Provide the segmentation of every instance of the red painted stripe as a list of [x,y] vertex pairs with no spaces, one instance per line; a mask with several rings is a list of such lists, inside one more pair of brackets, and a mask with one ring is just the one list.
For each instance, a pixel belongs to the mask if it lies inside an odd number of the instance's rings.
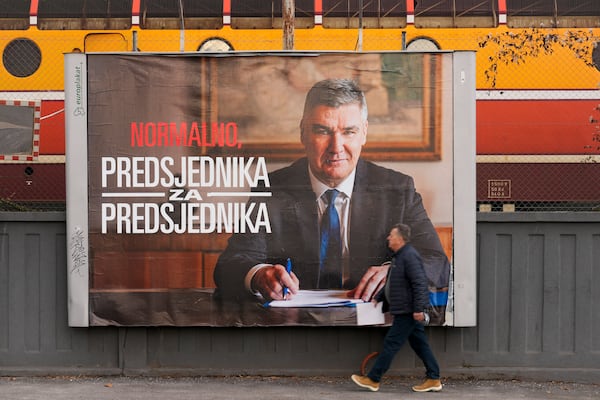
[[[64,101],[55,100],[57,101],[42,101],[41,111],[40,132],[40,145],[39,152],[43,155],[65,155],[65,134],[64,127],[65,123],[64,112],[58,112],[64,108]],[[47,119],[42,117],[53,115]]]
[[322,0],[315,0],[314,3],[314,9],[315,15],[320,15],[323,13]]
[[37,16],[38,12],[38,6],[39,8],[38,0],[31,0],[30,7],[30,13],[29,11],[30,16]]
[[[597,108],[599,101],[595,100],[535,100],[493,101],[477,101],[476,105],[477,117],[476,121],[477,131],[477,155],[492,154],[567,154],[571,155],[600,154],[600,112]],[[590,123],[590,117],[599,121]]]
[[139,16],[140,14],[140,0],[133,0],[132,5],[132,16]]
[[506,0],[498,0],[498,10],[500,14],[506,14],[507,10],[506,4]]
[[406,8],[407,14],[414,14],[414,0],[407,0],[406,3]]
[[223,0],[223,12],[224,16],[228,16],[231,15],[231,0]]

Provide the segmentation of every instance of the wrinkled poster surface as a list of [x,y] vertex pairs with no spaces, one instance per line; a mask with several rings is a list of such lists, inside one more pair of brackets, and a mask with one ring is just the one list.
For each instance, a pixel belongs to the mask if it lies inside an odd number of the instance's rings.
[[[70,149],[66,152],[87,152],[86,173],[87,221],[70,226],[71,274],[87,274],[89,326],[212,326],[357,325],[355,302],[323,305],[271,306],[288,289],[283,274],[293,274],[301,290],[329,290],[334,296],[359,294],[368,298],[382,289],[391,254],[386,239],[396,222],[411,226],[411,243],[422,257],[429,285],[431,324],[452,325],[453,191],[453,158],[452,53],[389,53],[261,54],[87,54],[71,100],[74,115],[79,101],[85,112],[87,149]],[[333,278],[328,280],[320,247],[320,219],[325,209],[314,194],[325,187],[340,184],[341,257]],[[363,92],[366,108],[354,100],[322,98],[347,85]],[[67,135],[82,135],[73,121]],[[313,96],[317,104],[309,104],[306,97],[313,86]],[[79,183],[71,178],[71,189]],[[79,206],[70,201],[69,210]]]

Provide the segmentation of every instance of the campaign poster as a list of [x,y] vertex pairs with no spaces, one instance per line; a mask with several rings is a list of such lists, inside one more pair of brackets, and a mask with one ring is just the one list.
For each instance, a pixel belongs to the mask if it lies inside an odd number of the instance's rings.
[[[318,53],[68,54],[65,63],[65,90],[67,141],[67,211],[70,326],[326,326],[385,325],[390,320],[367,300],[383,290],[394,252],[387,237],[397,224],[410,227],[407,241],[420,255],[427,282],[431,325],[472,325],[474,318],[474,196],[474,94],[474,57],[468,53],[419,53],[401,52],[369,53],[328,52]],[[320,196],[330,188],[337,189],[333,197]]]

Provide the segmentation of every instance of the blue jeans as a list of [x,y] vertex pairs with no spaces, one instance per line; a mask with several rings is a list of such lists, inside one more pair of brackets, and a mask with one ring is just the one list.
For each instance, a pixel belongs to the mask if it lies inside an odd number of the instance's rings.
[[431,379],[440,379],[439,367],[435,357],[429,345],[425,334],[423,325],[413,319],[412,314],[394,315],[393,324],[389,329],[385,337],[383,345],[383,349],[379,354],[373,366],[367,376],[374,381],[378,383],[389,368],[395,356],[407,339],[411,347],[416,354],[422,361],[426,369],[426,376]]

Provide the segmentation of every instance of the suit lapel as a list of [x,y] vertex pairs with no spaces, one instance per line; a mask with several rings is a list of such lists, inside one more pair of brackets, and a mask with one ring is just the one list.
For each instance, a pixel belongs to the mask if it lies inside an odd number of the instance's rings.
[[370,253],[369,246],[373,243],[372,238],[372,233],[377,230],[375,225],[379,222],[376,217],[381,210],[376,210],[371,200],[366,173],[366,165],[361,161],[358,162],[353,192],[351,202],[350,227],[349,250],[350,248],[351,278],[357,278],[357,276],[362,276],[364,265]]

